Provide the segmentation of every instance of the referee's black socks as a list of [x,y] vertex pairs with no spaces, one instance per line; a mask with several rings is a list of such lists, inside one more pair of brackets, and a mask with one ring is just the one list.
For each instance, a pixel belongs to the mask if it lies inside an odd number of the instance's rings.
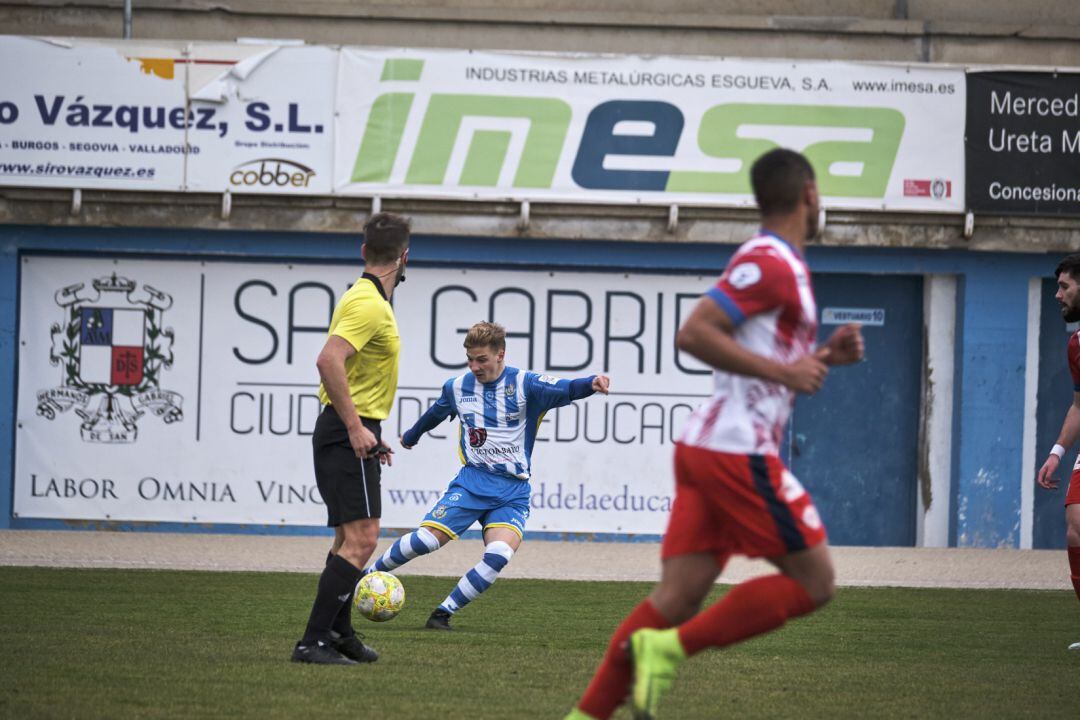
[[362,576],[363,572],[341,557],[336,555],[329,559],[320,577],[316,596],[304,636],[303,642],[313,642],[319,640],[329,643],[330,633],[343,606],[349,604],[356,584]]
[[[351,612],[353,604],[351,595],[349,599],[344,603],[336,616],[332,625],[332,630],[339,635],[343,637],[347,637],[355,634],[351,621]],[[335,556],[333,553],[328,553],[327,563],[328,565]],[[355,589],[355,583],[353,587]]]

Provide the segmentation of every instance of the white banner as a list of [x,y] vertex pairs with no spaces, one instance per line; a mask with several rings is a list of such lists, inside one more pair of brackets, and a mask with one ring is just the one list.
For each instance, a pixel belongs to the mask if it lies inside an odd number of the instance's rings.
[[748,169],[754,158],[781,145],[803,151],[815,166],[826,208],[957,212],[963,210],[965,85],[964,69],[863,63],[498,53],[488,52],[25,38],[0,35],[0,63],[20,71],[0,74],[0,185],[142,190],[525,200],[557,202],[639,203],[752,206]]
[[762,153],[779,145],[803,151],[815,166],[825,205],[836,208],[960,211],[963,207],[964,72],[960,69],[858,63],[621,56],[581,56],[421,50],[342,49],[338,79],[337,190],[342,193],[572,201],[753,205],[748,166]]
[[0,37],[0,64],[19,71],[0,73],[0,184],[103,189],[304,194],[331,194],[334,78],[337,51],[322,47],[277,47],[264,45],[156,43],[40,38]]
[[[313,479],[310,437],[319,408],[315,364],[335,302],[361,272],[356,266],[31,257],[22,264],[18,416],[14,513],[19,517],[259,524],[324,525],[325,512]],[[545,415],[533,457],[532,531],[661,533],[670,506],[672,442],[690,412],[710,390],[710,377],[699,364],[675,351],[674,331],[713,279],[693,276],[415,269],[394,296],[402,340],[400,384],[394,410],[382,430],[398,451],[383,477],[383,526],[414,527],[457,472],[456,426],[444,423],[412,450],[402,450],[395,440],[439,394],[443,381],[464,371],[463,334],[471,323],[489,317],[508,327],[508,364],[571,378],[604,371],[612,377],[612,395],[592,397]]]
[[337,63],[337,50],[319,46],[281,47],[194,44],[191,48],[193,68],[205,66],[229,68],[204,84],[192,83],[193,112],[204,114],[213,112],[221,131],[218,136],[205,139],[201,154],[189,158],[186,190],[197,191],[302,195],[328,195],[332,193],[333,111],[334,76]]
[[122,46],[87,40],[73,41],[0,36],[0,111],[0,183],[8,185],[139,190],[183,190],[185,156],[202,151],[198,141],[188,143],[185,80],[186,65],[175,66],[180,50],[160,44],[132,43]]

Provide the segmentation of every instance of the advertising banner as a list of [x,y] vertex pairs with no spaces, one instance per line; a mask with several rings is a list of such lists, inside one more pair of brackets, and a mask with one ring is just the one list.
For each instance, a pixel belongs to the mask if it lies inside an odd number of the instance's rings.
[[9,185],[135,190],[323,194],[331,193],[333,75],[337,53],[329,48],[226,44],[155,43],[0,37],[0,64],[20,71],[0,73],[0,184]]
[[328,195],[332,193],[333,113],[334,78],[338,51],[322,46],[278,47],[256,46],[254,55],[250,46],[222,44],[216,45],[195,44],[191,49],[194,66],[217,64],[228,69],[192,91],[192,108],[199,113],[213,112],[223,130],[218,136],[205,139],[202,152],[188,160],[187,189],[192,191],[303,195]]
[[336,191],[346,194],[600,202],[752,205],[748,171],[754,159],[772,147],[785,146],[804,152],[814,165],[827,207],[958,212],[962,208],[964,75],[957,69],[874,64],[616,56],[585,56],[343,48],[337,92]]
[[971,211],[999,214],[1080,215],[1080,100],[1080,74],[1052,72],[979,72],[968,74],[966,152],[967,206]]
[[36,38],[0,37],[0,121],[0,184],[43,187],[176,191],[183,190],[186,156],[201,151],[200,138],[217,133],[216,128],[188,132],[189,114],[186,105],[186,64],[175,65],[182,57],[180,47],[134,43],[119,47],[92,41],[65,41]]
[[20,70],[0,75],[0,185],[19,186],[302,195],[346,195],[605,203],[752,206],[748,175],[749,163],[768,149],[784,145],[804,152],[814,165],[826,208],[931,212],[963,210],[964,72],[950,68],[857,63],[543,54],[35,38],[0,36],[0,63]]
[[[361,272],[354,266],[147,260],[117,260],[32,256],[22,264],[14,511],[17,517],[321,526],[327,520],[312,472],[311,435],[318,412],[316,360],[336,301]],[[613,379],[611,396],[596,395],[544,415],[533,457],[531,531],[662,533],[672,497],[671,451],[686,418],[711,390],[711,379],[702,365],[675,350],[675,330],[713,279],[695,276],[541,272],[414,268],[393,299],[402,341],[400,388],[383,433],[395,449],[394,463],[383,474],[383,526],[413,527],[440,496],[459,468],[456,424],[443,423],[411,450],[403,450],[396,440],[439,395],[444,380],[466,371],[462,339],[469,324],[489,317],[507,326],[507,364],[571,379],[603,371]]]

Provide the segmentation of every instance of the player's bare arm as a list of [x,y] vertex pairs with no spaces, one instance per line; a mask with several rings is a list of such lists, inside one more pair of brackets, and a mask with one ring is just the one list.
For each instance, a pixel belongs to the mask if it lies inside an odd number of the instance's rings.
[[831,353],[830,349],[821,356],[808,355],[791,364],[778,363],[745,349],[733,337],[734,323],[723,309],[710,298],[702,297],[679,331],[676,343],[679,348],[712,367],[721,370],[742,375],[760,378],[782,384],[798,393],[811,394],[820,389],[828,372],[825,361]]
[[349,390],[345,367],[346,360],[356,354],[356,349],[346,340],[335,335],[329,337],[317,359],[316,365],[326,392],[336,412],[348,430],[350,443],[357,457],[365,458],[378,444],[374,434],[361,423]]
[[[1066,449],[1072,446],[1080,437],[1080,392],[1074,392],[1072,405],[1070,406],[1057,439],[1056,444]],[[1050,453],[1037,474],[1037,484],[1045,489],[1056,489],[1059,484],[1056,474],[1060,463],[1058,455]]]
[[601,375],[596,375],[592,383],[592,391],[604,394],[609,394],[610,380],[607,376]]
[[861,361],[865,354],[865,345],[861,330],[861,324],[847,324],[835,330],[823,347],[818,351],[819,359],[832,366],[851,364]]

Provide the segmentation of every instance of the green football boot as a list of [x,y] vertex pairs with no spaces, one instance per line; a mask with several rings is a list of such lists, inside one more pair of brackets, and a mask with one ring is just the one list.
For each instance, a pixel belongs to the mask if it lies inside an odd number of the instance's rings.
[[679,667],[685,661],[687,656],[679,640],[677,627],[664,630],[645,629],[634,632],[630,639],[630,651],[634,674],[634,681],[632,695],[632,707],[634,720],[654,720],[657,716],[657,709],[661,698],[672,686]]
[[570,712],[563,720],[596,720],[594,717],[575,707]]

